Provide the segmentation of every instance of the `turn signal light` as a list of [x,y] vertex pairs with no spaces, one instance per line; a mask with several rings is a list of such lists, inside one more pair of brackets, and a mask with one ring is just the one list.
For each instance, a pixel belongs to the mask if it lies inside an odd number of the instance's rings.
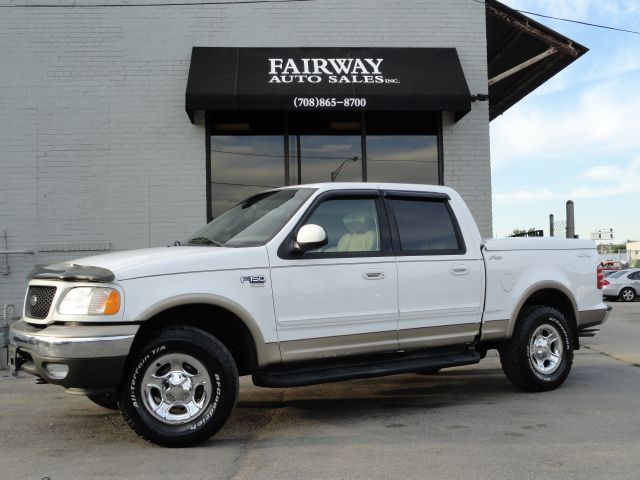
[[104,315],[109,315],[114,314],[118,312],[120,308],[120,296],[117,290],[111,290],[105,302],[104,311]]

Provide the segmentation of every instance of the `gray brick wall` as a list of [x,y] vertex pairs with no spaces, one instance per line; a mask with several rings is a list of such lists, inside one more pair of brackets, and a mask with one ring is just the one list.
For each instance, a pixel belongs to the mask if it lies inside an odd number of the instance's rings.
[[[205,142],[203,125],[191,125],[184,111],[184,94],[192,46],[372,46],[456,47],[472,93],[487,93],[485,22],[483,5],[467,0],[319,0],[301,3],[166,7],[3,9],[0,18],[0,210],[0,230],[6,230],[9,249],[33,249],[36,254],[9,256],[10,275],[0,274],[0,303],[14,303],[21,312],[26,275],[35,263],[48,263],[94,253],[72,249],[90,249],[107,243],[114,250],[166,245],[205,222]],[[458,189],[468,202],[485,236],[491,233],[491,217],[488,116],[486,104],[478,103],[467,117],[455,125],[449,116],[444,121],[445,183]],[[70,0],[46,0],[58,4]]]

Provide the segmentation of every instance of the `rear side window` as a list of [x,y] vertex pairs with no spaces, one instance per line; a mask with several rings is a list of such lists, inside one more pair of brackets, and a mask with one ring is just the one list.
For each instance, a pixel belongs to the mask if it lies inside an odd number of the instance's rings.
[[627,270],[623,270],[621,271],[615,272],[609,275],[608,277],[611,278],[618,278],[627,273]]
[[393,198],[391,203],[398,230],[400,248],[403,253],[428,254],[460,254],[466,251],[461,237],[457,223],[454,218],[447,200],[423,198]]

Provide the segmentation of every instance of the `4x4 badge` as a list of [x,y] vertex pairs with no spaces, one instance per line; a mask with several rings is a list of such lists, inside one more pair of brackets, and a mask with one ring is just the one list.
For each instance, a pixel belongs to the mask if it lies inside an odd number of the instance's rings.
[[263,275],[244,275],[242,276],[241,277],[241,283],[248,283],[252,286],[263,286],[266,282],[266,277]]

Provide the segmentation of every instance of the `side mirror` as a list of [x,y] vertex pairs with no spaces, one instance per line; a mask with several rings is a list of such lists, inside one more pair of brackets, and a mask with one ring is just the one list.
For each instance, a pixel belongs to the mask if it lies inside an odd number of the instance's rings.
[[301,251],[312,250],[326,245],[328,241],[327,235],[323,227],[315,224],[306,224],[301,227],[296,235],[295,244],[295,248]]

